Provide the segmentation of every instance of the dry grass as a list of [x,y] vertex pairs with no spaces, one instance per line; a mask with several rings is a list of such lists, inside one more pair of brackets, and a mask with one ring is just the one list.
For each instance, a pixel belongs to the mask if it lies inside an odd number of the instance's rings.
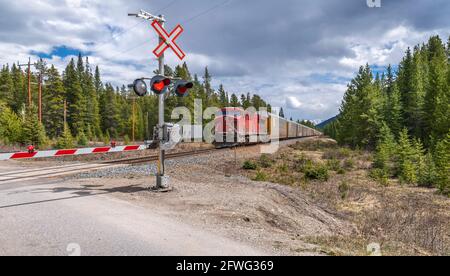
[[[450,199],[437,194],[435,190],[422,188],[401,186],[395,181],[390,180],[388,186],[384,187],[372,180],[368,175],[372,158],[370,153],[339,148],[336,144],[327,140],[320,140],[315,142],[299,143],[282,150],[277,154],[252,160],[257,164],[257,170],[243,172],[254,180],[256,175],[263,176],[255,179],[298,187],[308,193],[315,203],[356,226],[357,232],[349,236],[308,237],[307,241],[320,245],[323,251],[331,255],[368,255],[367,245],[373,243],[380,244],[383,255],[450,255]],[[312,180],[306,178],[304,170],[305,164],[311,164],[316,167],[328,165],[329,180],[322,179]]]

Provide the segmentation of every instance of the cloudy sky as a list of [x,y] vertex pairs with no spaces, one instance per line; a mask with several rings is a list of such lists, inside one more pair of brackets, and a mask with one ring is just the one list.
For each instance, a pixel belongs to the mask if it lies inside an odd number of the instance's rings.
[[[284,107],[288,116],[319,121],[336,115],[347,83],[359,66],[368,63],[378,68],[398,63],[407,47],[427,40],[430,35],[438,34],[447,39],[450,34],[450,0],[381,0],[381,8],[369,8],[366,0],[150,0],[32,0],[0,0],[0,64],[27,61],[29,56],[33,59],[43,57],[62,70],[70,58],[80,52],[89,55],[91,64],[99,65],[105,80],[117,85],[126,84],[139,77],[149,76],[158,64],[152,53],[157,43],[157,37],[147,21],[126,16],[130,12],[136,12],[141,8],[153,13],[163,13],[168,21],[167,26],[170,30],[180,23],[186,30],[177,41],[187,54],[186,60],[192,72],[201,75],[204,67],[208,66],[214,79],[215,88],[222,82],[228,92],[243,93],[250,92],[259,94],[276,106]],[[169,52],[166,60],[173,67],[179,62],[174,54]]]

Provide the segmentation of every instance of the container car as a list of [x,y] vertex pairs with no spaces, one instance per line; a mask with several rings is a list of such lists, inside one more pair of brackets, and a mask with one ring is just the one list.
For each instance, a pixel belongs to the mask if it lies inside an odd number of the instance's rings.
[[222,109],[216,114],[215,123],[215,144],[219,147],[270,142],[270,140],[283,140],[305,137],[319,136],[323,133],[311,128],[266,112],[247,112],[241,108],[231,107],[227,107]]

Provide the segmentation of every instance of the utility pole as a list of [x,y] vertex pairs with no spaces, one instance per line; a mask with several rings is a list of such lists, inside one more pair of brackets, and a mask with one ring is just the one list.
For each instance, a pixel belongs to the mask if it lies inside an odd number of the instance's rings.
[[42,73],[39,73],[38,80],[38,114],[39,122],[42,123],[42,80],[43,82],[42,76],[43,78]]
[[27,83],[28,101],[28,106],[31,106],[32,102],[31,85],[31,59],[29,56],[29,60],[27,64],[19,64],[17,65],[21,68],[23,66],[27,66]]
[[31,88],[31,58],[29,58],[28,67],[28,103],[30,107],[32,103]]
[[[165,175],[165,152],[162,148],[164,133],[164,127],[165,123],[164,119],[165,95],[161,94],[163,95],[158,95],[158,104],[159,108],[158,115],[159,113],[158,127],[159,149],[157,168],[156,183],[155,190],[165,190],[169,189],[168,179]],[[163,28],[166,21],[163,15],[155,16],[147,12],[140,10],[139,14],[128,14],[129,16],[133,16],[147,20],[152,22],[157,20]],[[164,53],[158,58],[159,68],[159,75],[164,76]],[[161,43],[163,40],[160,36],[159,39]]]

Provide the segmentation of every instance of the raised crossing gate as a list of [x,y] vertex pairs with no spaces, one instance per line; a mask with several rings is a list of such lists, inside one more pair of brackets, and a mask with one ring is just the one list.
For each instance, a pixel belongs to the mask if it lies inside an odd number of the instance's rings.
[[32,153],[25,152],[7,153],[0,153],[0,161],[16,159],[27,159],[38,158],[53,157],[66,156],[83,155],[101,153],[126,152],[144,150],[149,147],[146,145],[133,145],[131,146],[102,147],[89,148],[71,149],[54,150],[44,151],[36,151]]

